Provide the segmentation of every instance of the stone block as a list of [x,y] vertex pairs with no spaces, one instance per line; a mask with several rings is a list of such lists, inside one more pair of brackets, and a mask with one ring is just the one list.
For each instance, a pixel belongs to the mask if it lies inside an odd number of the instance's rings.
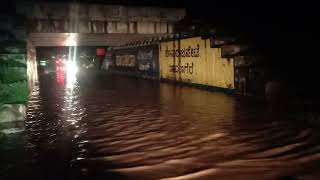
[[26,59],[26,55],[24,54],[0,54],[0,64],[5,65],[9,67],[26,67],[27,62]]
[[24,41],[3,41],[1,42],[0,43],[0,54],[25,54],[26,52],[26,42]]
[[20,121],[16,122],[0,124],[0,133],[7,135],[19,133],[23,132],[25,129],[25,125],[24,121]]
[[18,121],[22,121],[25,120],[26,116],[26,105],[24,104],[4,104],[0,106],[0,124],[5,123]]
[[26,105],[24,104],[3,104],[5,105],[0,105],[0,133],[5,134],[11,134],[20,132],[24,131],[25,127],[25,125],[24,121],[26,118]]
[[24,81],[19,81],[14,83],[8,84],[0,84],[0,103],[4,104],[19,103],[26,103],[28,99],[29,92],[28,87],[28,83],[25,79]]
[[16,82],[16,81],[27,80],[27,69],[24,67],[9,67],[1,66],[0,64],[0,83],[6,84]]

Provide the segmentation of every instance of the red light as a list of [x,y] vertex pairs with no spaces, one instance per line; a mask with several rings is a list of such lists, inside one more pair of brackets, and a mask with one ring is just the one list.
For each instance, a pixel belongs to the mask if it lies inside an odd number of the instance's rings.
[[61,87],[63,87],[64,83],[64,73],[61,71],[57,71],[56,74],[56,78],[57,84]]
[[96,50],[96,55],[99,56],[104,56],[106,53],[104,48],[99,48],[97,49]]
[[57,64],[61,64],[63,62],[62,59],[57,59],[56,62]]

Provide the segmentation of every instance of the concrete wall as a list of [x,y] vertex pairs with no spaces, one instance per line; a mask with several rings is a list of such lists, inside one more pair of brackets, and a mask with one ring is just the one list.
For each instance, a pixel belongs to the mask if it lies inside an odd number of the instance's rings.
[[204,78],[205,78],[205,84],[212,85],[218,87],[233,89],[234,89],[234,59],[232,58],[222,58],[221,55],[221,48],[210,48],[210,40],[205,40],[206,44],[206,64],[207,72]]
[[72,32],[95,33],[140,33],[144,34],[157,33],[172,33],[174,30],[174,23],[182,19],[186,14],[185,9],[175,8],[136,7],[117,6],[111,5],[71,3],[70,2],[60,3],[39,2],[35,3],[29,2],[17,2],[16,9],[17,13],[22,14],[28,19],[28,28],[29,32]]
[[125,74],[142,77],[146,78],[159,79],[159,51],[158,44],[154,44],[152,45],[148,45],[133,47],[115,49],[113,52],[112,58],[113,62],[113,65],[111,69],[118,72],[124,72]]
[[234,63],[233,59],[227,59],[221,58],[221,49],[217,48],[210,48],[209,44],[210,44],[209,40],[204,40],[199,37],[184,39],[165,42],[160,43],[160,74],[161,78],[166,79],[182,82],[205,85],[229,89],[234,89]]
[[27,72],[28,80],[29,92],[31,92],[38,78],[37,64],[36,57],[36,50],[31,41],[29,39],[27,42]]
[[[33,42],[34,46],[62,46],[76,44],[79,46],[110,46],[112,47],[123,46],[130,43],[137,42],[142,42],[148,40],[164,38],[168,36],[167,34],[148,34],[126,33],[127,34],[119,33],[112,33],[107,34],[99,33],[29,33],[28,38]],[[72,36],[74,41],[69,41]]]

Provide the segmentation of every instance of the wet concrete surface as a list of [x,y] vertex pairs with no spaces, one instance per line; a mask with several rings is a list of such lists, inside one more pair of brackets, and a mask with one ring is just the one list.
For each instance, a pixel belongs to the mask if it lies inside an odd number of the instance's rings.
[[291,114],[282,112],[281,107],[277,111],[271,110],[263,103],[220,93],[207,91],[188,87],[148,80],[116,76],[98,73],[83,72],[74,77],[61,73],[41,76],[38,84],[32,92],[28,106],[25,132],[0,137],[0,175],[1,179],[135,179],[170,179],[174,180],[187,179],[231,179],[235,180],[260,179],[276,179],[283,176],[292,176],[301,179],[320,179],[320,142],[319,131],[311,125],[303,121],[296,120]]

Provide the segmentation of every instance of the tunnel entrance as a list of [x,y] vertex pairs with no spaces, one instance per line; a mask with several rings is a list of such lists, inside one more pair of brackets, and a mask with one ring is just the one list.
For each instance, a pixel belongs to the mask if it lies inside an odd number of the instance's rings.
[[[14,11],[0,14],[0,74],[0,117],[1,123],[11,124],[11,125],[0,127],[0,131],[8,131],[5,129],[12,129],[23,126],[10,122],[15,121],[24,121],[26,114],[26,105],[31,94],[38,77],[38,66],[41,73],[43,72],[58,71],[73,67],[79,64],[84,68],[98,68],[102,66],[103,55],[97,55],[93,56],[92,53],[85,53],[82,49],[93,49],[98,47],[104,49],[110,47],[119,46],[134,42],[149,41],[173,34],[174,32],[174,24],[183,18],[186,13],[184,8],[152,8],[152,11],[147,7],[105,5],[89,3],[63,2],[16,1],[11,3]],[[42,54],[47,50],[54,52],[50,56]]]

